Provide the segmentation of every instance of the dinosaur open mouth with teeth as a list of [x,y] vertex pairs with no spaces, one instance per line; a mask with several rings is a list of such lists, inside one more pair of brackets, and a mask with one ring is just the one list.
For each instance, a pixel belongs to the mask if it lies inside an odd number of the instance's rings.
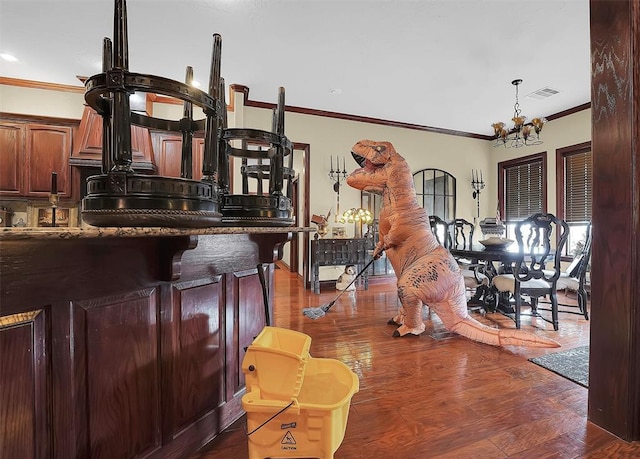
[[351,152],[351,153],[356,162],[358,163],[360,167],[365,167],[366,161],[367,161],[366,158],[363,157],[359,155],[352,151]]
[[372,171],[378,168],[383,167],[383,164],[376,164],[371,161],[368,159],[352,151],[351,152],[351,153],[354,159],[358,164],[360,167],[366,170]]

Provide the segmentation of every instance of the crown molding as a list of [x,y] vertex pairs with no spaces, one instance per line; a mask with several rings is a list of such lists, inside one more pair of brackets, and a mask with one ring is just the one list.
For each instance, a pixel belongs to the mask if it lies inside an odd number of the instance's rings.
[[[494,140],[494,136],[485,135],[435,127],[369,117],[295,106],[285,105],[285,111],[316,116],[381,125],[457,136],[473,138],[483,140]],[[0,77],[0,84],[31,88],[80,93],[86,91],[83,86],[64,85],[3,77]],[[253,100],[249,98],[250,87],[239,84],[230,84],[229,89],[229,103],[227,107],[228,111],[234,111],[234,93],[242,93],[244,106],[267,109],[272,109],[276,107],[275,103]],[[549,121],[573,114],[591,107],[591,102],[586,103],[545,117]],[[170,97],[154,94],[149,94],[149,99],[155,103],[182,104],[180,100]]]
[[18,79],[0,76],[0,84],[5,85],[37,89],[52,90],[64,92],[84,93],[86,89],[82,86],[65,85],[35,81]]

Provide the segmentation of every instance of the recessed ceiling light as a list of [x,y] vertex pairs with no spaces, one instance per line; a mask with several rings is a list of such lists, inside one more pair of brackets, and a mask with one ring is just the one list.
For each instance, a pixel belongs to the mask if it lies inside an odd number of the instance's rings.
[[201,83],[200,82],[196,80],[192,80],[191,85],[194,87],[201,87]]
[[8,53],[0,53],[0,58],[8,62],[15,62],[19,61],[19,59],[13,55]]
[[333,88],[329,90],[329,93],[332,94],[337,95],[342,94],[342,90],[337,88]]

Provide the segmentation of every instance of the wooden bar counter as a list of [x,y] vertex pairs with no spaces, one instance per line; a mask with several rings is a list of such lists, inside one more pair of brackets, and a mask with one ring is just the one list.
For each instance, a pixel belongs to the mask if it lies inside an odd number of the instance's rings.
[[265,300],[272,306],[274,262],[280,247],[302,228],[215,228],[201,229],[141,228],[7,228],[0,231],[0,458],[180,458],[194,452],[244,413],[239,400],[245,388],[241,365],[245,349],[266,323]]

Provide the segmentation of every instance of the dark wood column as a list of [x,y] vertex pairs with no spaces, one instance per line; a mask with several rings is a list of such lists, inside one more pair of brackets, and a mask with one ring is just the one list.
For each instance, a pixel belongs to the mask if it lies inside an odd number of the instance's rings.
[[592,266],[592,298],[590,371],[588,417],[594,423],[628,441],[640,440],[640,152],[640,3],[635,0],[590,0],[592,76],[592,138],[594,182],[593,203],[594,232]]

